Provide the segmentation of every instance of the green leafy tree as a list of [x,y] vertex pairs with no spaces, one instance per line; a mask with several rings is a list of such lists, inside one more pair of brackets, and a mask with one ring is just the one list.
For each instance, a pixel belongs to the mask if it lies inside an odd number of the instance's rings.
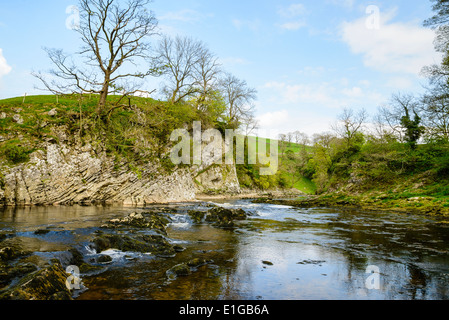
[[414,116],[413,120],[411,119],[410,114],[410,110],[406,107],[404,108],[405,114],[401,119],[401,123],[404,128],[405,134],[405,140],[414,151],[417,146],[417,142],[425,131],[424,127],[420,125],[421,119],[417,113],[417,112],[413,110]]

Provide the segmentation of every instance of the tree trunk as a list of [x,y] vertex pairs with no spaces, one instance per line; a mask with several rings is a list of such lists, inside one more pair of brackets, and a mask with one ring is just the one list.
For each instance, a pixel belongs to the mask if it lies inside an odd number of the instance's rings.
[[106,103],[107,98],[109,91],[110,76],[108,75],[105,76],[105,80],[103,86],[103,87],[100,93],[100,97],[97,109],[97,113],[99,116],[102,112]]

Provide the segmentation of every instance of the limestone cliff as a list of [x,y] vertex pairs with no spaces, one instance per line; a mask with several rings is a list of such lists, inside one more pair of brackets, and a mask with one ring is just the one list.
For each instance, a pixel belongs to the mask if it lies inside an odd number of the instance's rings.
[[211,192],[217,192],[240,193],[240,188],[234,166],[219,166],[206,164],[202,167],[193,167],[186,166],[172,170],[168,173],[163,171],[158,161],[130,170],[128,164],[124,162],[118,164],[104,152],[100,152],[90,144],[79,146],[54,141],[45,143],[43,147],[31,154],[29,162],[14,166],[0,164],[0,205],[35,205],[109,203],[116,203],[126,205],[142,205],[154,203],[163,203],[187,201],[195,200],[196,193]]

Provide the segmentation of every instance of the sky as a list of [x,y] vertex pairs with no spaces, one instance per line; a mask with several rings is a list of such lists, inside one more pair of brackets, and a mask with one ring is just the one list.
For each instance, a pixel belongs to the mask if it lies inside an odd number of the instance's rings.
[[[280,134],[299,130],[310,135],[328,131],[344,108],[366,109],[371,116],[396,93],[422,93],[427,82],[420,74],[422,67],[442,61],[433,48],[434,32],[422,26],[422,22],[433,15],[430,0],[388,0],[374,1],[352,0],[238,0],[154,0],[149,6],[159,20],[159,32],[170,35],[190,36],[204,42],[219,59],[223,69],[244,80],[259,92],[255,112],[260,125],[259,136],[275,137]],[[44,93],[35,89],[40,82],[30,74],[34,71],[48,71],[52,66],[43,48],[58,48],[73,54],[80,48],[79,35],[69,27],[74,17],[73,6],[77,6],[77,0],[0,0],[0,99]],[[157,81],[150,80],[147,90],[158,89]]]

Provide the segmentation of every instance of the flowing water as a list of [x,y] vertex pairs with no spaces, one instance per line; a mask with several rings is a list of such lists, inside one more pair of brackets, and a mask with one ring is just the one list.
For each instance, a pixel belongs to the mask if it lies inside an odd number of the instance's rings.
[[[213,203],[228,208],[241,208],[252,214],[247,220],[238,222],[234,229],[219,229],[207,223],[193,224],[186,212],[191,209],[206,210],[210,203],[188,203],[163,206],[174,210],[170,214],[172,221],[168,228],[167,239],[187,249],[172,258],[163,258],[141,253],[123,252],[112,249],[105,252],[114,259],[100,270],[82,275],[84,289],[76,295],[79,300],[116,299],[153,299],[157,300],[208,299],[258,300],[337,299],[449,299],[449,222],[441,218],[432,218],[414,215],[317,208],[306,209],[266,204],[255,204],[248,200],[233,200]],[[132,212],[145,211],[145,208],[97,207],[37,207],[8,209],[0,213],[0,233],[14,233],[24,246],[43,258],[57,257],[63,262],[71,246],[79,248],[86,260],[99,254],[89,248],[88,239],[104,222],[114,218],[121,218]],[[212,262],[195,268],[193,274],[183,277],[168,277],[166,271],[178,264],[186,262],[194,258],[204,258]],[[34,234],[36,229],[49,229],[47,234]]]

